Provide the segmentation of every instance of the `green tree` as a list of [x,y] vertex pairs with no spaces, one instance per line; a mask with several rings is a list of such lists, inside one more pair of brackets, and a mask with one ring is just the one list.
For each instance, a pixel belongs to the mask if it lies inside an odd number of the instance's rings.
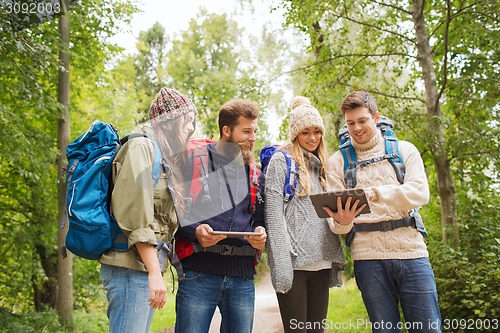
[[238,41],[241,31],[236,22],[229,19],[226,14],[209,14],[204,10],[198,15],[198,19],[192,19],[189,24],[189,29],[181,33],[180,38],[172,41],[172,48],[166,54],[168,61],[166,65],[166,72],[168,76],[165,81],[190,96],[200,112],[198,118],[202,126],[203,133],[208,136],[218,138],[219,132],[216,120],[217,112],[222,104],[232,98],[248,98],[260,101],[258,92],[260,84],[252,74],[255,65],[243,62],[242,57],[244,53],[243,45]]
[[[436,175],[436,184],[441,204],[441,214],[443,238],[453,244],[458,244],[458,221],[456,205],[456,180],[460,179],[457,173],[459,164],[469,170],[478,171],[499,163],[494,156],[498,149],[497,128],[493,125],[498,119],[498,85],[492,86],[498,72],[498,27],[498,18],[487,13],[497,12],[499,4],[488,1],[469,2],[409,1],[395,3],[372,1],[280,1],[287,11],[287,22],[297,27],[309,37],[311,59],[302,69],[308,74],[311,81],[310,92],[319,102],[328,105],[339,105],[341,99],[349,90],[364,89],[378,95],[382,110],[386,110],[407,125],[413,134],[409,134],[429,157]],[[475,151],[481,146],[482,163],[480,168],[471,163],[465,166],[464,161],[473,161],[465,155]],[[341,123],[340,116],[333,116],[336,129]],[[456,137],[466,139],[458,144]],[[478,130],[471,134],[470,127]]]
[[138,53],[132,57],[134,59],[137,76],[136,83],[136,89],[140,107],[139,111],[146,116],[152,100],[160,88],[164,86],[166,54],[168,42],[164,27],[157,21],[149,30],[140,32],[136,47]]
[[[485,0],[475,1],[427,1],[419,0],[399,1],[347,0],[335,1],[291,0],[279,2],[286,11],[287,23],[296,27],[307,36],[309,43],[308,59],[298,70],[307,75],[310,87],[304,90],[321,104],[338,106],[345,93],[354,90],[366,90],[376,95],[381,112],[395,119],[398,135],[415,143],[421,152],[427,169],[433,198],[428,206],[422,211],[431,230],[430,249],[436,270],[443,315],[448,318],[497,317],[498,297],[487,292],[491,285],[499,284],[500,275],[496,258],[492,253],[498,252],[499,227],[490,223],[498,217],[496,205],[499,189],[498,169],[500,88],[498,84],[500,31],[498,15],[500,3]],[[343,123],[338,112],[330,119],[336,130]],[[477,279],[483,270],[489,272],[486,280]],[[436,243],[435,234],[441,230],[442,236]],[[480,267],[476,257],[482,258]],[[475,264],[463,265],[464,261]]]
[[[57,284],[58,279],[56,265],[58,251],[56,237],[59,222],[57,216],[57,194],[55,185],[60,171],[55,164],[58,154],[56,142],[59,105],[57,101],[57,75],[60,64],[58,58],[59,45],[57,20],[52,20],[20,30],[15,29],[2,9],[0,13],[0,120],[1,124],[0,177],[1,214],[0,221],[0,251],[5,259],[0,275],[0,307],[3,311],[19,313],[56,306],[58,289]],[[105,38],[117,32],[119,21],[126,21],[136,9],[127,1],[115,0],[104,4],[99,1],[90,1],[74,6],[72,10],[70,51],[71,57],[72,100],[77,106],[81,96],[89,95],[88,91],[93,91],[95,96],[99,95],[99,85],[106,83],[101,76],[91,84],[85,80],[90,74],[103,73],[105,64],[118,49],[107,42]],[[87,110],[69,107],[76,119]]]

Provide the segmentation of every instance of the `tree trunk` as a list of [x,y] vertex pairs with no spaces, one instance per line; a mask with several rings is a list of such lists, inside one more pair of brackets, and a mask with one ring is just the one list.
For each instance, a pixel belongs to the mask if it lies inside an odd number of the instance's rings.
[[39,260],[45,273],[46,279],[40,279],[36,271],[32,275],[31,280],[34,292],[34,299],[35,311],[42,311],[45,307],[56,308],[57,304],[57,292],[58,288],[57,273],[57,258],[52,251],[42,244],[36,244],[35,247]]
[[[64,13],[59,19],[59,29],[61,41],[59,56],[62,67],[59,71],[58,76],[58,100],[60,107],[58,119],[58,144],[59,156],[57,162],[58,170],[62,171],[62,169],[66,164],[66,148],[69,142],[70,134],[69,111],[69,103],[70,77],[69,73],[70,65],[69,42],[70,36],[70,18],[68,8],[70,0],[61,1]],[[58,237],[58,261],[57,265],[58,271],[58,290],[57,309],[62,323],[67,326],[73,327],[73,292],[72,269],[72,258],[70,253],[65,259],[62,255],[62,250],[65,245],[65,239],[68,226],[66,222],[64,228],[59,228]],[[58,223],[66,219],[65,203],[66,199],[66,191],[65,182],[61,181],[58,185]]]
[[456,206],[456,192],[447,155],[446,144],[443,125],[436,79],[432,56],[432,51],[429,42],[429,38],[424,16],[424,0],[412,0],[412,13],[417,43],[418,58],[422,71],[425,89],[425,96],[427,111],[431,120],[430,124],[430,128],[432,138],[431,149],[436,170],[437,183],[439,195],[441,202],[441,207],[443,235],[443,240],[457,247],[459,239]]

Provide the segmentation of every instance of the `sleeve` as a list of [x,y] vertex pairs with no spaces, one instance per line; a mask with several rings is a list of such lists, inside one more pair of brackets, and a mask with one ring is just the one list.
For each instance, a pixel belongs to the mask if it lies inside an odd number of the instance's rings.
[[[328,159],[327,164],[326,172],[327,184],[328,191],[342,190],[346,190],[344,179],[343,158],[342,153],[338,151]],[[346,225],[342,225],[338,223],[332,218],[327,218],[328,223],[331,231],[336,234],[346,234],[353,228],[353,223]]]
[[403,184],[396,184],[368,187],[367,190],[372,191],[374,195],[371,201],[384,203],[393,207],[399,210],[409,210],[420,207],[428,203],[430,197],[430,193],[427,179],[423,162],[419,152],[413,144],[405,141],[399,141],[399,149],[405,165],[406,171]]
[[[128,244],[130,248],[137,243],[145,243],[156,245],[157,241],[154,230],[154,194],[152,182],[152,167],[154,163],[154,152],[153,147],[149,139],[145,138],[135,138],[127,143],[127,147],[123,147],[119,152],[124,152],[123,158],[115,160],[114,166],[115,170],[114,186],[111,200],[112,204],[113,214],[119,226],[128,238]],[[120,166],[116,160],[122,161]]]
[[185,240],[191,242],[197,242],[197,240],[195,236],[196,230],[197,227],[203,223],[197,222],[192,222],[185,219],[180,219],[180,226],[176,232],[176,236],[179,236]]
[[291,246],[287,231],[284,210],[284,198],[283,194],[286,172],[286,162],[283,154],[277,153],[271,158],[266,175],[266,179],[265,194],[266,198],[265,205],[265,222],[268,236],[267,239],[267,245],[268,259],[273,287],[278,292],[285,293],[291,288],[293,280],[293,268],[290,253]]

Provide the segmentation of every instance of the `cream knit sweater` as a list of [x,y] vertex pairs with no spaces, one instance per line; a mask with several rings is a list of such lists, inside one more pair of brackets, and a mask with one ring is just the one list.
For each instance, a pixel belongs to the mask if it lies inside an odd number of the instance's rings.
[[[429,197],[429,189],[422,159],[418,151],[414,145],[405,141],[399,141],[398,147],[406,168],[406,173],[403,185],[398,182],[394,169],[387,160],[370,164],[366,167],[357,169],[356,173],[357,183],[357,188],[362,188],[373,193],[373,199],[369,202],[372,213],[359,215],[352,223],[373,223],[400,219],[408,216],[408,211],[428,203]],[[411,226],[400,228],[386,232],[357,232],[351,245],[352,260],[408,259],[428,257],[428,253],[422,234]],[[344,160],[341,152],[337,151],[328,161],[327,175],[328,189],[333,190],[345,189],[343,164]],[[385,154],[385,144],[381,134],[379,130],[370,141],[364,144],[352,143],[359,161],[381,156]],[[329,218],[330,229],[336,234],[345,234],[351,230],[352,224],[343,226]]]

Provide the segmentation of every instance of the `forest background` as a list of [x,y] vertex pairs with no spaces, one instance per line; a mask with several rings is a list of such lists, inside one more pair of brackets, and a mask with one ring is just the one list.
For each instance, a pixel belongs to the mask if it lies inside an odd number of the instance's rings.
[[[421,210],[429,233],[427,242],[436,277],[443,318],[491,321],[500,319],[500,269],[499,182],[500,146],[499,21],[500,5],[499,1],[439,0],[306,0],[268,1],[268,10],[279,9],[283,14],[283,25],[280,30],[264,24],[261,36],[245,36],[236,17],[201,10],[182,33],[169,34],[159,21],[138,36],[135,53],[128,54],[110,40],[129,23],[141,4],[133,0],[111,0],[63,1],[61,9],[70,8],[67,15],[44,15],[6,12],[8,0],[3,0],[0,4],[0,252],[3,259],[0,272],[0,325],[6,332],[53,331],[50,327],[61,325],[70,331],[76,318],[91,318],[93,311],[103,312],[105,302],[98,278],[98,263],[70,256],[64,260],[60,254],[65,230],[58,227],[63,219],[64,182],[58,182],[65,159],[65,146],[97,119],[113,123],[122,135],[131,132],[146,120],[150,101],[161,86],[174,87],[191,97],[199,110],[198,136],[217,137],[216,113],[222,103],[236,96],[257,100],[263,109],[256,152],[263,145],[286,139],[290,94],[307,96],[323,115],[328,129],[328,149],[333,154],[338,144],[335,134],[343,123],[338,107],[343,97],[352,90],[367,90],[376,97],[382,114],[394,119],[398,137],[413,142],[422,154],[431,188],[431,202]],[[240,0],[241,15],[253,8],[252,0]],[[274,127],[275,120],[282,120],[278,137],[273,137]],[[294,41],[282,36],[292,30]],[[40,3],[60,3],[55,0]]]

